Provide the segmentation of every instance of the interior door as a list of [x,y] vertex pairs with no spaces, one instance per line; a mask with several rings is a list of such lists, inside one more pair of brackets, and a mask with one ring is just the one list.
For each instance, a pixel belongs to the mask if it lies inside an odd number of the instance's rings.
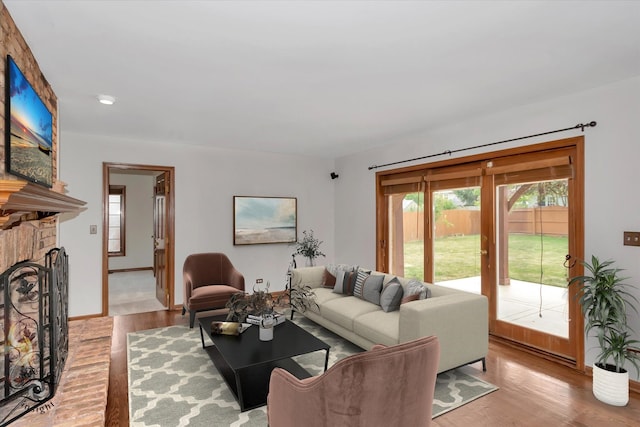
[[154,216],[153,223],[154,234],[153,238],[154,250],[154,274],[156,282],[156,298],[166,307],[169,301],[169,294],[166,277],[167,273],[166,269],[167,263],[167,252],[166,247],[168,243],[167,234],[167,226],[166,222],[167,214],[166,198],[168,187],[166,177],[166,171],[156,176],[154,188]]

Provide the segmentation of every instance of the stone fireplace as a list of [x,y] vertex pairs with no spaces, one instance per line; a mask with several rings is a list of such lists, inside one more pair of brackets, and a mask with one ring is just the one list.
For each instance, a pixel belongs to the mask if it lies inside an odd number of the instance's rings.
[[[93,388],[79,380],[74,368],[82,371],[87,380],[100,383],[97,401],[105,400],[108,375],[110,338],[111,332],[109,321],[89,319],[67,322],[68,258],[63,249],[58,249],[57,225],[60,213],[78,213],[86,203],[66,195],[66,185],[58,179],[58,103],[57,96],[40,69],[34,56],[5,6],[0,0],[0,56],[5,61],[0,68],[0,82],[6,83],[6,59],[9,54],[52,116],[51,162],[52,170],[51,188],[30,182],[8,172],[6,165],[7,102],[5,90],[0,91],[0,190],[0,338],[0,424],[39,426],[54,425],[50,419],[60,420],[57,425],[100,425],[101,415],[66,402],[78,401],[78,389],[86,402],[97,402],[90,399]],[[100,349],[100,357],[94,356],[93,349]],[[105,365],[107,382],[99,378],[105,377]],[[18,421],[11,421],[24,414]]]

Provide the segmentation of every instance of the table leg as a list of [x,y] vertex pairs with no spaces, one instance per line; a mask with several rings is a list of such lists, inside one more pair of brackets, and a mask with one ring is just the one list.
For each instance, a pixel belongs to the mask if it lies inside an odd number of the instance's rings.
[[242,386],[241,381],[239,374],[240,373],[236,370],[234,373],[236,385],[237,397],[236,395],[241,411],[245,410],[244,398],[242,390]]
[[325,362],[324,371],[327,371],[328,367],[329,353],[330,349],[328,348],[326,349],[326,353]]
[[199,325],[201,338],[202,348],[205,348],[204,337],[203,332],[202,325],[200,322]]

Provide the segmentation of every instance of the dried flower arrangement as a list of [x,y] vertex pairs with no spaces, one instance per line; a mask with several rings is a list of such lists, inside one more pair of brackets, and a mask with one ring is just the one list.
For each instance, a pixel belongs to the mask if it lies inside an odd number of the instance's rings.
[[282,314],[288,308],[302,313],[312,306],[317,306],[313,289],[307,285],[289,290],[280,295],[275,299],[269,291],[270,282],[267,282],[266,288],[262,290],[254,288],[252,294],[241,292],[232,295],[226,305],[229,310],[226,320],[229,321],[244,322],[249,314],[256,316],[277,313]]

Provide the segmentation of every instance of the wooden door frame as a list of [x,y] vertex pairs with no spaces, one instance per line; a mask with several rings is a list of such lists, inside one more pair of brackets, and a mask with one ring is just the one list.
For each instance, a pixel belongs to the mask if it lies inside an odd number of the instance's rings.
[[145,165],[137,164],[115,163],[103,162],[103,187],[102,210],[103,214],[102,229],[102,316],[107,316],[109,306],[108,283],[108,208],[109,186],[109,176],[110,172],[120,170],[134,170],[163,172],[167,174],[167,179],[168,191],[166,196],[167,216],[166,214],[167,228],[166,233],[168,242],[166,246],[167,253],[166,280],[169,296],[167,310],[174,309],[174,300],[175,286],[174,282],[175,270],[175,219],[174,192],[175,168],[171,166]]

